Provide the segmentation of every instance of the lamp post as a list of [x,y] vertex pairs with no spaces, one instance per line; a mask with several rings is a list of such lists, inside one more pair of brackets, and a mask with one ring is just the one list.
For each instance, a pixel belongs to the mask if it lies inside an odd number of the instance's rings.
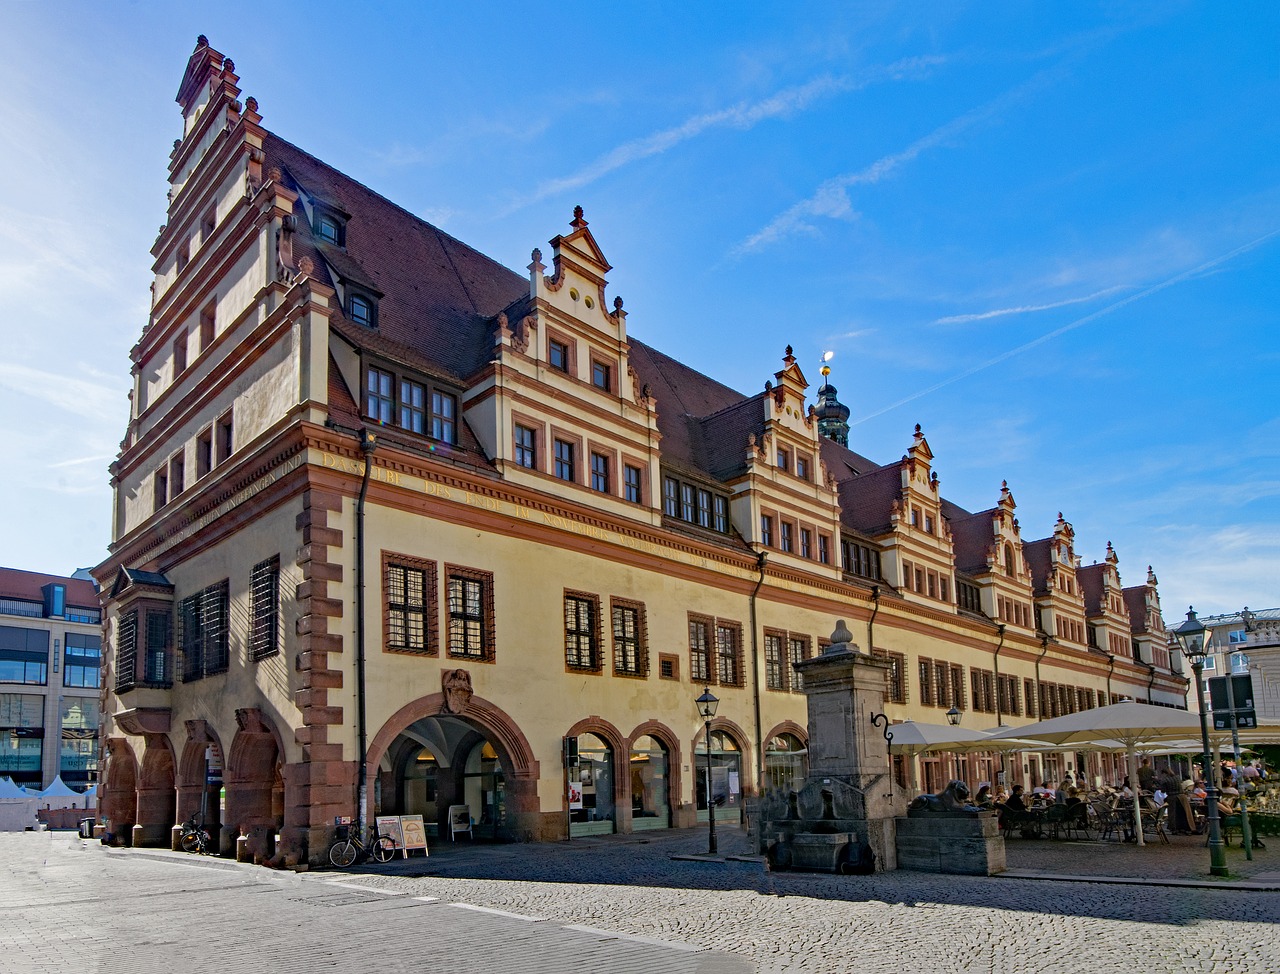
[[695,700],[700,716],[704,719],[706,750],[706,797],[708,809],[709,835],[709,855],[717,855],[717,842],[715,826],[714,799],[712,792],[711,753],[711,720],[715,716],[719,701],[717,697],[711,694],[708,687],[704,687],[704,692]]
[[1219,792],[1215,783],[1204,702],[1202,675],[1204,661],[1208,652],[1206,627],[1197,618],[1193,608],[1189,608],[1186,621],[1172,631],[1184,655],[1191,663],[1195,681],[1203,750],[1203,767],[1206,784],[1206,810],[1209,836],[1210,862],[1210,875],[1228,876],[1225,854],[1225,846],[1221,834],[1218,801]]
[[[950,726],[959,726],[961,719],[961,711],[953,704],[946,714],[947,719]],[[957,779],[962,780],[964,776],[961,766],[961,758],[959,752],[955,752],[955,763]]]

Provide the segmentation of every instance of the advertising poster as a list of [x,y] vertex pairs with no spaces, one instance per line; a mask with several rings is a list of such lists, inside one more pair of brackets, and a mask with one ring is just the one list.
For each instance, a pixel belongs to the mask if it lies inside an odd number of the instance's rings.
[[406,851],[420,849],[427,853],[427,842],[423,816],[419,815],[401,816],[399,820],[403,841],[403,847]]
[[569,809],[574,810],[583,809],[583,791],[580,782],[570,780],[568,787],[568,793]]
[[376,816],[376,823],[378,834],[392,838],[397,850],[404,851],[404,838],[400,818],[396,816]]

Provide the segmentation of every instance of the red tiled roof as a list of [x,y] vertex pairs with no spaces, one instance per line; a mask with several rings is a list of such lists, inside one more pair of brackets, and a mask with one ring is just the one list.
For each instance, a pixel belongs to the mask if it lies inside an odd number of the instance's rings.
[[1052,571],[1051,553],[1055,539],[1051,537],[1030,542],[1024,543],[1023,548],[1024,557],[1031,571],[1033,588],[1034,593],[1038,595],[1048,592],[1048,581]]
[[1131,631],[1136,634],[1147,632],[1147,608],[1146,603],[1147,585],[1140,585],[1122,589],[1122,594],[1130,619]]
[[44,598],[43,587],[54,582],[66,586],[66,604],[92,608],[99,605],[97,590],[91,582],[85,580],[8,568],[0,568],[0,597],[43,602]]
[[1107,566],[1104,562],[1079,568],[1075,574],[1085,601],[1085,610],[1086,616],[1092,616],[1100,614],[1103,609],[1103,582]]
[[983,574],[989,570],[987,559],[988,550],[995,541],[992,524],[992,519],[997,509],[992,508],[975,514],[969,514],[949,519],[952,536],[956,567],[963,572],[971,574]]
[[900,462],[875,469],[838,483],[838,496],[842,512],[841,521],[855,529],[872,536],[882,533],[889,528],[893,501],[902,497]]

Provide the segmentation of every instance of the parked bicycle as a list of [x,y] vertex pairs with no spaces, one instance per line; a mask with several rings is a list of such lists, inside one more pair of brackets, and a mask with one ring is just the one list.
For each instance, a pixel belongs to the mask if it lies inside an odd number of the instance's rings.
[[209,831],[197,824],[195,816],[182,824],[182,831],[180,837],[180,845],[183,850],[189,853],[208,854],[212,851],[212,837]]
[[395,855],[395,843],[390,837],[377,833],[375,829],[369,829],[367,842],[364,834],[367,830],[354,826],[346,829],[345,834],[341,831],[329,849],[329,860],[336,867],[345,868],[357,861],[371,857],[379,863],[387,862]]

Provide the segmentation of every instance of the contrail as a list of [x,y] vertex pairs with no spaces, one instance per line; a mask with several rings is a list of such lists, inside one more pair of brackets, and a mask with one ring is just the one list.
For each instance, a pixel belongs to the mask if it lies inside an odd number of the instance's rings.
[[1280,234],[1280,229],[1276,229],[1228,252],[1131,295],[1008,351],[873,412],[859,418],[849,425],[856,425],[878,417],[911,402],[1007,360],[1121,308],[1152,295],[1231,260],[1260,246]]

